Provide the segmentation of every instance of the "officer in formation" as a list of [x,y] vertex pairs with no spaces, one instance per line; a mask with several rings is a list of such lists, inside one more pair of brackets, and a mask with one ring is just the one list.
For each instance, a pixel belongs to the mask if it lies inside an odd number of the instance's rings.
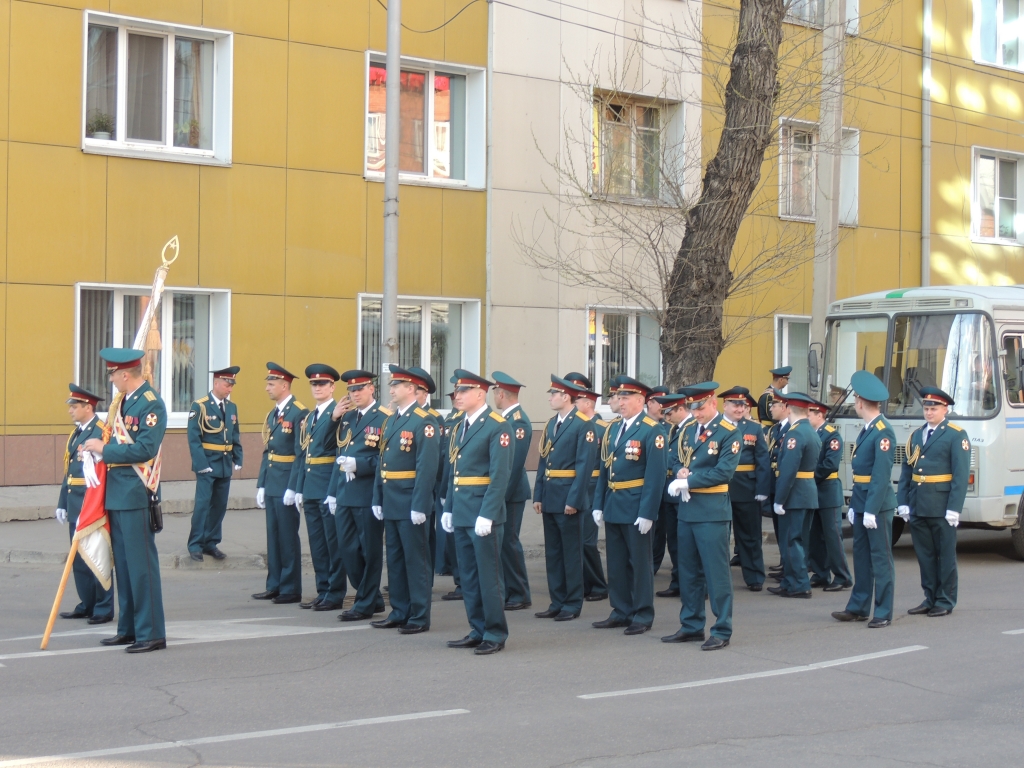
[[344,622],[364,620],[384,611],[385,605],[380,589],[383,565],[383,547],[384,525],[372,512],[373,489],[378,472],[381,441],[385,419],[392,415],[392,411],[378,403],[375,397],[374,374],[364,370],[348,370],[340,378],[347,386],[347,395],[338,402],[332,414],[332,426],[337,453],[325,502],[332,515],[344,573],[352,583],[356,592],[353,605],[338,616]]
[[769,498],[772,476],[767,444],[761,425],[749,418],[752,409],[757,404],[746,387],[736,386],[718,395],[723,401],[724,420],[735,426],[741,437],[741,450],[736,470],[729,484],[729,496],[732,508],[735,546],[744,581],[750,591],[761,592],[766,577],[762,541],[762,506]]
[[[728,646],[732,635],[732,612],[733,596],[728,542],[733,514],[729,498],[729,485],[737,467],[742,447],[742,433],[718,412],[715,394],[718,384],[712,381],[687,387],[687,403],[694,418],[681,432],[674,471],[676,478],[668,491],[679,498],[678,523],[681,604],[680,629],[674,634],[661,639],[666,643],[702,642],[701,649],[711,651]],[[705,642],[705,594],[709,598],[712,611],[717,618]]]
[[783,396],[788,406],[790,427],[780,442],[773,511],[779,517],[780,549],[785,551],[783,579],[779,587],[770,587],[768,591],[781,597],[808,598],[812,596],[808,573],[805,545],[805,523],[810,512],[818,508],[818,501],[815,474],[821,449],[821,442],[816,432],[807,419],[808,407],[816,402],[806,394],[793,392]]
[[[446,532],[442,525],[442,532],[444,536],[444,556],[445,564],[451,573],[454,586],[453,590],[442,595],[441,599],[445,601],[463,600],[454,533]],[[455,394],[454,389],[449,395],[452,406],[450,412],[443,422],[442,427],[442,451],[449,450],[453,433],[461,422],[464,414],[455,404]],[[442,497],[441,501],[442,513],[445,499],[451,476],[451,463],[448,456],[442,452],[441,462],[442,466]],[[453,384],[457,383],[457,378],[453,375],[449,381]]]
[[644,407],[649,389],[635,378],[619,376],[617,392],[620,419],[607,429],[601,445],[601,470],[594,505],[593,517],[597,524],[606,523],[606,547],[611,613],[607,619],[592,623],[595,628],[625,627],[624,635],[639,635],[649,631],[654,619],[653,592],[653,550],[650,534],[658,515],[666,474],[666,437],[658,422],[645,414]]
[[334,472],[337,450],[336,430],[332,417],[337,404],[334,398],[334,390],[340,375],[333,367],[323,364],[308,365],[304,372],[310,384],[314,407],[305,414],[299,429],[299,452],[295,460],[299,468],[295,485],[296,507],[303,509],[311,558],[314,566],[316,594],[312,600],[300,603],[300,607],[320,611],[340,610],[347,592],[347,577],[342,558],[335,520],[326,501]]
[[[430,405],[430,396],[437,391],[436,384],[429,372],[419,367],[410,367],[409,371],[422,381],[423,385],[417,385],[416,392],[417,403],[420,408],[428,413],[433,420],[436,430],[436,435],[439,442],[439,457],[443,452],[443,431],[441,427],[443,416]],[[431,570],[431,584],[433,584],[433,575],[435,570],[437,547],[437,532],[439,525],[439,512],[440,500],[443,496],[442,482],[443,478],[443,462],[439,460],[435,479],[434,492],[434,502],[428,514],[429,551]]]
[[394,413],[387,417],[383,429],[379,471],[375,479],[372,502],[372,513],[379,520],[384,520],[389,582],[389,599],[392,611],[386,618],[370,623],[376,629],[398,628],[400,634],[415,634],[428,631],[430,626],[431,590],[433,578],[429,549],[429,532],[427,521],[433,507],[440,442],[439,427],[433,416],[417,404],[417,387],[427,388],[427,382],[409,370],[392,364],[390,392]]
[[[781,440],[789,429],[788,406],[781,392],[777,391],[772,395],[769,406],[771,417],[774,421],[766,432],[766,440],[768,445],[770,466],[769,509],[777,542],[781,542],[779,517],[774,511],[774,501],[779,454],[781,447]],[[780,564],[768,568],[772,579],[781,582],[786,553],[785,548],[780,546]]]
[[919,563],[924,601],[907,613],[932,617],[949,615],[956,605],[958,584],[956,556],[956,531],[966,495],[969,480],[971,447],[965,430],[947,420],[949,408],[955,404],[953,399],[940,388],[928,386],[920,389],[924,415],[926,423],[912,433],[906,447],[906,460],[902,468],[898,489],[898,512],[910,526],[914,548]]
[[191,560],[202,562],[206,553],[218,560],[222,560],[227,556],[216,546],[222,541],[222,524],[227,508],[232,472],[242,470],[243,454],[237,408],[230,398],[240,367],[232,366],[213,372],[212,389],[207,394],[193,402],[190,408],[187,435],[193,470],[196,476],[195,500],[187,546]]
[[265,590],[251,596],[255,599],[272,600],[275,604],[301,603],[301,553],[299,535],[299,514],[296,504],[296,489],[303,466],[295,461],[301,452],[300,429],[308,410],[291,394],[291,383],[296,377],[279,364],[268,362],[265,388],[269,397],[275,404],[267,416],[263,428],[264,451],[257,483],[256,506],[266,510],[268,575]]
[[[662,417],[669,430],[666,443],[666,476],[665,487],[659,512],[658,524],[655,530],[663,528],[666,548],[672,561],[672,567],[669,587],[656,593],[656,597],[671,598],[680,596],[679,579],[678,530],[678,499],[668,493],[668,487],[674,479],[673,467],[676,461],[680,430],[693,419],[686,405],[686,392],[684,387],[676,393],[658,396],[653,399],[660,405]],[[657,542],[655,542],[655,559],[657,556]]]
[[464,415],[449,440],[449,459],[451,466],[442,522],[446,533],[454,533],[464,602],[471,630],[464,638],[447,642],[450,648],[474,648],[477,655],[488,655],[502,651],[508,636],[508,629],[504,608],[504,588],[501,564],[502,538],[505,519],[505,502],[513,458],[513,438],[510,423],[487,406],[486,395],[494,383],[465,369],[456,369],[455,405]]
[[[608,588],[601,556],[598,548],[599,528],[593,518],[592,512],[597,483],[600,473],[599,465],[595,464],[588,482],[587,503],[583,516],[583,582],[584,600],[589,602],[600,601],[608,598]],[[595,442],[600,445],[606,430],[611,422],[599,418],[596,413],[596,406],[599,396],[593,389],[589,378],[579,372],[571,372],[562,378],[579,387],[580,391],[575,401],[578,411],[589,418],[595,434]],[[617,398],[609,398],[609,405],[614,401],[617,409]]]
[[817,526],[811,525],[808,535],[813,544],[816,528],[820,531],[824,552],[820,557],[820,570],[816,572],[822,583],[811,582],[811,587],[820,586],[827,592],[841,591],[853,586],[842,537],[842,507],[844,503],[842,484],[838,472],[843,450],[843,440],[837,428],[825,422],[830,407],[819,401],[815,401],[808,408],[808,420],[817,433],[821,446],[815,474],[819,507],[808,516],[817,522]]
[[890,397],[886,386],[871,373],[861,370],[851,375],[851,384],[855,397],[855,410],[866,424],[857,439],[851,463],[853,478],[852,495],[847,515],[853,529],[854,584],[846,609],[831,613],[834,618],[843,622],[868,620],[874,600],[874,615],[868,625],[871,629],[890,626],[893,614],[894,570],[891,547],[892,539],[892,523],[897,504],[891,481],[895,450],[895,434],[891,425],[880,411],[880,405]]
[[109,517],[118,602],[118,626],[116,635],[100,642],[106,646],[126,645],[128,653],[141,653],[167,648],[158,556],[150,516],[150,503],[159,499],[160,451],[167,424],[165,403],[142,375],[143,352],[139,350],[106,348],[99,352],[106,365],[108,376],[118,393],[111,405],[104,437],[91,437],[84,442],[82,449],[101,456],[107,467],[104,505]]
[[496,409],[508,423],[514,439],[514,450],[505,502],[506,516],[503,528],[501,557],[504,585],[504,610],[522,610],[533,605],[520,534],[526,502],[532,497],[525,465],[533,434],[531,422],[519,402],[519,393],[523,385],[507,374],[496,370],[492,376],[495,383],[492,392]]
[[[55,516],[59,524],[69,524],[70,540],[74,539],[79,515],[84,501],[86,486],[83,471],[82,452],[85,442],[93,438],[102,439],[104,423],[95,416],[95,409],[101,398],[74,384],[69,384],[70,393],[67,401],[69,414],[76,425],[67,442],[64,458],[64,475]],[[74,579],[79,599],[78,605],[71,612],[61,612],[60,617],[67,619],[88,619],[88,624],[103,624],[113,620],[113,590],[110,584],[106,589],[81,556],[76,554],[73,566]]]
[[533,497],[535,513],[543,515],[546,569],[550,600],[547,610],[534,614],[538,618],[550,618],[556,621],[570,621],[580,616],[584,598],[583,575],[583,513],[588,505],[590,475],[596,464],[596,436],[589,418],[576,408],[575,401],[583,390],[556,375],[551,375],[551,386],[548,391],[550,407],[557,413],[546,424],[540,445],[538,466]]
[[787,387],[792,371],[792,366],[785,366],[769,370],[772,377],[772,383],[766,388],[757,401],[757,417],[762,427],[767,428],[780,420],[771,412],[771,404],[776,399],[775,395]]

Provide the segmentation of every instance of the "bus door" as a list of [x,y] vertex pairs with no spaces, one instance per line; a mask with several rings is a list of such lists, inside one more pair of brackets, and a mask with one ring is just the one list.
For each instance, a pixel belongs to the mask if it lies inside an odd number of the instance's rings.
[[1004,495],[1013,495],[1018,496],[1024,493],[1024,371],[1021,364],[1024,347],[1024,328],[1018,330],[1003,328],[1001,338],[1001,349],[1006,353],[1002,356],[1004,364],[1005,397],[1007,401],[1005,443],[1004,449],[1000,452],[1010,473]]

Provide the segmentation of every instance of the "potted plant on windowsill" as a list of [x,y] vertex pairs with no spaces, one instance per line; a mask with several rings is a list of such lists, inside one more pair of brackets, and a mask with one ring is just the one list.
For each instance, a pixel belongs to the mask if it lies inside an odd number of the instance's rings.
[[90,138],[104,140],[111,140],[114,129],[114,118],[109,114],[97,111],[87,122],[86,129],[86,135]]
[[194,118],[185,123],[178,124],[175,128],[175,146],[193,148],[200,148],[200,122]]

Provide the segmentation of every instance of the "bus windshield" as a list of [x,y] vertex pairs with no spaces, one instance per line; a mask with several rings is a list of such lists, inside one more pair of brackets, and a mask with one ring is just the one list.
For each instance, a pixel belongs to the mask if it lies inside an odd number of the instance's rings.
[[920,389],[926,386],[937,386],[949,394],[955,402],[950,414],[961,417],[985,418],[993,415],[997,409],[995,381],[996,359],[993,352],[991,323],[984,314],[961,314],[899,315],[893,320],[893,337],[889,368],[889,389],[891,394],[887,414],[896,417],[922,416]]
[[843,403],[836,412],[836,416],[855,416],[852,394],[847,392],[852,374],[859,369],[869,370],[883,380],[886,357],[886,348],[889,318],[883,317],[844,318],[832,320],[828,327],[828,357],[823,392],[827,403],[831,405],[842,399]]

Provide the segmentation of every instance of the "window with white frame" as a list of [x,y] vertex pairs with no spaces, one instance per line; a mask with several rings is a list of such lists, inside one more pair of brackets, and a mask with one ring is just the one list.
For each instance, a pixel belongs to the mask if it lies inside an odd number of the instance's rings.
[[[475,300],[400,297],[398,301],[398,365],[404,368],[420,367],[428,371],[434,380],[438,390],[431,396],[431,406],[439,410],[447,410],[451,406],[446,394],[452,390],[449,380],[457,368],[479,369],[479,325],[480,303]],[[360,296],[359,359],[361,368],[374,373],[382,373],[382,299],[378,296]]]
[[786,21],[810,26],[821,27],[824,23],[824,14],[825,0],[791,0],[786,13]]
[[89,152],[222,165],[231,163],[232,33],[208,29],[182,26],[86,11],[84,53],[83,150]]
[[859,130],[843,128],[842,135],[840,169],[839,202],[839,225],[853,227],[858,226],[859,185]]
[[806,219],[813,219],[815,212],[815,153],[817,141],[817,128],[811,124],[795,123],[783,123],[780,127],[780,216],[789,218]]
[[793,368],[786,391],[796,391],[807,392],[809,387],[808,380],[808,354],[810,342],[810,328],[811,318],[802,316],[798,317],[777,316],[775,346],[776,350],[775,363],[776,367],[789,366]]
[[1024,31],[1021,27],[1021,0],[975,0],[974,19],[974,40],[975,60],[982,62],[1018,69],[1022,68],[1021,55],[1021,36]]
[[660,345],[660,327],[657,320],[649,314],[623,309],[605,308],[593,308],[588,311],[588,375],[595,390],[605,396],[611,379],[619,375],[625,375],[636,379],[648,386],[658,386],[662,380],[662,369]]
[[[229,364],[230,346],[230,293],[226,291],[198,291],[168,288],[164,293],[153,324],[148,332],[145,346],[153,375],[153,385],[163,398],[171,418],[169,426],[183,426],[192,401],[209,390],[211,371]],[[99,351],[106,347],[132,347],[151,296],[150,287],[79,284],[77,290],[76,379],[79,385],[96,394],[106,393],[108,406],[112,392]]]
[[594,101],[593,191],[597,196],[654,200],[660,197],[661,135],[663,128],[663,109],[656,105],[628,100],[610,100],[599,98]]
[[[399,163],[401,180],[479,187],[483,186],[485,157],[484,86],[484,71],[455,65],[409,60],[403,61],[400,84]],[[375,54],[369,54],[366,109],[365,171],[368,178],[383,178],[386,138],[386,66]]]
[[1022,232],[1019,196],[1021,165],[1021,156],[975,148],[972,199],[972,233],[977,239],[1015,244],[1019,242]]

